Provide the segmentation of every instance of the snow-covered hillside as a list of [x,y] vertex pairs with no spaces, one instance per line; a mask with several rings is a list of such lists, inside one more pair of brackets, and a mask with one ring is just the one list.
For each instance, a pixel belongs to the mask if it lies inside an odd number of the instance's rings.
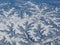
[[32,2],[28,1],[22,4],[20,2],[18,3],[14,3],[15,5],[11,7],[10,8],[11,3],[5,3],[5,2],[0,4],[1,8],[0,6],[1,9],[0,10],[0,45],[56,45],[60,44],[60,8],[56,7],[54,9],[54,7],[50,5],[45,3],[41,3],[40,5],[35,4]]

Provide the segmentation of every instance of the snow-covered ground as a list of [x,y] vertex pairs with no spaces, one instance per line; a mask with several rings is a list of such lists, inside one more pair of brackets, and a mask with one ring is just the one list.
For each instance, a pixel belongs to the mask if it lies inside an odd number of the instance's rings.
[[38,5],[30,1],[28,1],[23,3],[19,2],[15,2],[14,4],[16,5],[12,6],[11,7],[11,3],[6,2],[5,4],[5,2],[0,4],[0,45],[60,45],[60,8],[56,7],[54,9],[54,7],[50,5],[45,3],[40,3],[42,4]]

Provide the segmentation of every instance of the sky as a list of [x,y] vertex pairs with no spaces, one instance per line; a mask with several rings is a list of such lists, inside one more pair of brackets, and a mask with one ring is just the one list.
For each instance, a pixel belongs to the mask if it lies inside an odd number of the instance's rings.
[[45,3],[55,6],[60,7],[59,3],[60,5],[60,0],[0,0],[0,2],[9,2],[14,3],[16,1],[20,2],[20,1],[24,2],[25,1],[31,1],[37,3],[35,4]]

